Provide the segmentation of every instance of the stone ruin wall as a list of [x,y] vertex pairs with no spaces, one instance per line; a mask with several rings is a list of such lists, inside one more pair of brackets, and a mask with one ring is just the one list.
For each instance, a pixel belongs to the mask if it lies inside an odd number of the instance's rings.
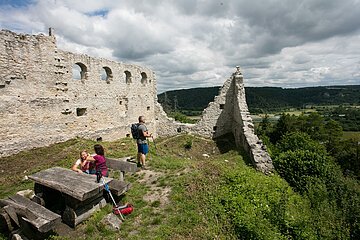
[[[157,95],[155,74],[148,68],[136,65],[120,63],[100,58],[94,58],[87,55],[68,52],[57,49],[55,36],[50,32],[48,37],[42,34],[38,35],[17,34],[3,29],[0,34],[0,157],[10,155],[23,150],[43,146],[77,137],[81,137],[93,139],[113,140],[125,137],[130,131],[129,125],[137,121],[138,115],[144,115],[148,121],[147,126],[156,133],[155,114]],[[74,80],[72,71],[75,64],[81,67],[81,80]],[[102,80],[101,73],[103,68],[106,72],[106,78]]]
[[243,81],[243,77],[239,70],[233,74],[232,78],[232,82],[234,86],[234,94],[233,92],[234,100],[232,130],[237,146],[242,146],[249,155],[256,169],[262,172],[267,174],[272,172],[274,168],[269,154],[267,151],[266,147],[263,143],[254,132],[254,125],[251,118],[250,113],[247,106],[245,95],[245,89]]
[[236,145],[243,148],[247,153],[252,161],[256,169],[266,174],[271,173],[274,168],[270,157],[263,142],[255,135],[253,123],[247,105],[245,95],[245,90],[243,80],[243,76],[238,68],[236,72],[232,74],[230,78],[226,80],[219,93],[203,112],[201,119],[197,124],[183,124],[174,122],[172,119],[165,119],[166,115],[161,110],[162,124],[157,129],[162,128],[161,132],[165,133],[168,135],[174,135],[178,132],[185,132],[215,139],[229,133],[233,134],[235,139]]
[[[216,138],[229,133],[233,133],[237,145],[243,147],[248,153],[257,169],[265,173],[271,172],[273,168],[271,160],[263,144],[254,133],[254,127],[246,104],[243,77],[239,70],[232,75],[224,84],[215,98],[204,111],[201,120],[196,124],[186,124],[178,123],[167,117],[161,106],[157,101],[156,79],[154,73],[150,69],[136,65],[120,63],[100,58],[94,58],[84,54],[77,54],[60,50],[56,47],[56,39],[50,30],[48,37],[42,34],[38,35],[17,34],[3,29],[0,33],[0,112],[1,116],[0,127],[0,157],[10,155],[26,149],[40,147],[78,137],[82,137],[95,140],[99,138],[106,141],[122,138],[130,134],[130,124],[136,122],[139,115],[144,115],[147,120],[147,126],[155,135],[170,136],[180,133],[190,133],[207,137]],[[73,79],[72,69],[76,63],[81,69],[81,80]],[[105,80],[101,75],[103,68],[106,72]]]

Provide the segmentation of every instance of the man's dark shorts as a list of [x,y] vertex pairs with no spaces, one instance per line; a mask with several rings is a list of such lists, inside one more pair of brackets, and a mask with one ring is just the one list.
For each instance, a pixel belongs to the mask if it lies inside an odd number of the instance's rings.
[[138,153],[141,153],[145,155],[147,154],[149,150],[148,148],[148,144],[138,144]]

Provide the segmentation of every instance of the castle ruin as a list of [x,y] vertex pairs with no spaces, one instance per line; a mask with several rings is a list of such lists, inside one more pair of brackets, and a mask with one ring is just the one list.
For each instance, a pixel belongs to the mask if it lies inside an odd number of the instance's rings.
[[239,69],[225,82],[218,95],[214,100],[204,111],[201,120],[196,124],[191,125],[178,123],[167,117],[161,106],[157,101],[156,77],[152,70],[142,66],[113,61],[65,51],[58,49],[52,28],[48,36],[41,34],[37,35],[19,34],[6,30],[0,30],[0,112],[1,116],[0,127],[0,157],[11,155],[23,150],[43,146],[77,137],[110,141],[125,137],[130,134],[130,124],[137,121],[138,116],[144,115],[147,120],[147,126],[156,136],[175,135],[181,132],[190,133],[212,138],[216,138],[229,133],[233,134],[237,145],[243,147],[248,153],[257,169],[265,173],[271,172],[273,168],[271,160],[263,144],[254,133],[254,127],[246,104],[243,77]]

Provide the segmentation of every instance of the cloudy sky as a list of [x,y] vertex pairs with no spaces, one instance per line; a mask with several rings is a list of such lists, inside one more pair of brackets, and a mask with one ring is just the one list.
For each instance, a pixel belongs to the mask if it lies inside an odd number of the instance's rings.
[[345,85],[360,85],[360,0],[188,0],[22,0],[0,0],[0,28],[29,34],[47,33],[49,27],[54,28],[59,48],[72,51],[150,67],[156,73],[159,93],[168,90],[197,87],[220,86],[234,71],[237,65],[241,66],[246,86],[271,86],[291,88],[308,86]]

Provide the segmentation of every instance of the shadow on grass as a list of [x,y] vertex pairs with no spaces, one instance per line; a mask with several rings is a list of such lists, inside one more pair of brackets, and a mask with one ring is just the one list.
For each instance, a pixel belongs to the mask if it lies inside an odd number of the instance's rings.
[[228,134],[223,135],[214,139],[214,141],[221,154],[222,154],[226,153],[230,151],[234,151],[238,152],[238,154],[242,156],[245,163],[250,166],[253,166],[253,163],[249,155],[244,149],[243,147],[237,147],[235,141],[235,139],[232,133],[228,133]]

